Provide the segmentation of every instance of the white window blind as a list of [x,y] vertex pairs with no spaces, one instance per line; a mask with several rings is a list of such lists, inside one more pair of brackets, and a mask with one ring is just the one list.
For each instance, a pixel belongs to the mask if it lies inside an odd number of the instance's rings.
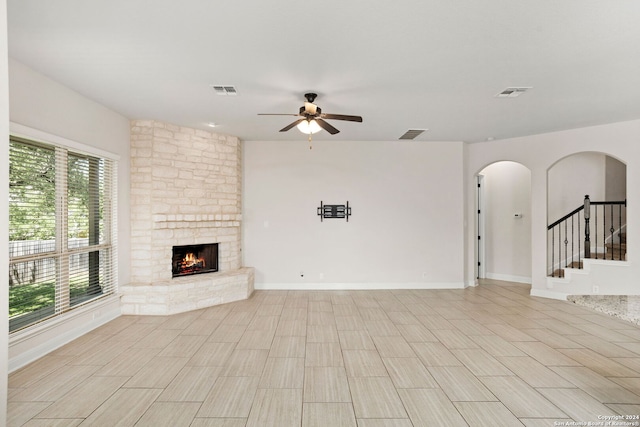
[[117,163],[113,160],[69,150],[63,147],[40,144],[16,138],[10,138],[10,243],[9,305],[10,331],[15,331],[117,292],[116,252],[116,199],[114,180],[117,175]]

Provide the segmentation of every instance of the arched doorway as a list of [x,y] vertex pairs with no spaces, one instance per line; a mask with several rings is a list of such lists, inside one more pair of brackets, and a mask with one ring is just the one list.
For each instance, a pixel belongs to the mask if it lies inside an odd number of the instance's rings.
[[487,166],[477,174],[478,193],[476,198],[477,204],[477,217],[478,245],[476,250],[477,268],[477,278],[502,280],[525,283],[531,283],[531,171],[520,163],[509,161],[500,161]]

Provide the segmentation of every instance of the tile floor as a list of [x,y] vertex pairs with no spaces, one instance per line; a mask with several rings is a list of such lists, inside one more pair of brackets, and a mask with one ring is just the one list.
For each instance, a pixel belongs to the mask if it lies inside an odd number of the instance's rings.
[[481,286],[464,290],[340,291],[257,291],[249,300],[167,317],[122,316],[10,375],[8,426],[251,426],[355,426],[360,427],[457,426],[552,426],[571,421],[587,424],[612,416],[629,416],[632,424],[640,413],[640,327],[570,303],[529,297],[529,286],[506,282],[485,281]]

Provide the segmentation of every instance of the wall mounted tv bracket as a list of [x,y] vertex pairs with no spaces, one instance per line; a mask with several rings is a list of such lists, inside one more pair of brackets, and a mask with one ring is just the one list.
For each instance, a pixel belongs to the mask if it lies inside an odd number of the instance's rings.
[[317,215],[321,217],[321,223],[324,218],[329,218],[346,219],[347,223],[349,220],[349,216],[351,216],[351,207],[349,207],[349,203],[347,200],[346,205],[326,205],[321,201],[320,205],[317,209]]

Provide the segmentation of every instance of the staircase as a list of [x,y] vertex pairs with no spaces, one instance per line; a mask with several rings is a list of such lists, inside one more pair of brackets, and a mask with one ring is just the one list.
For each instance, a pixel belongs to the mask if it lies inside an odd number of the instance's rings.
[[[608,243],[604,245],[605,252],[592,252],[589,259],[596,259],[618,261],[626,261],[626,233],[619,233],[620,243]],[[581,269],[585,266],[582,261],[573,261],[565,267],[566,268],[572,268]],[[556,268],[551,276],[554,277],[564,278],[565,269],[563,268]]]
[[591,201],[587,194],[582,205],[563,217],[548,226],[548,240],[550,244],[549,277],[565,278],[565,268],[584,269],[583,259],[595,259],[611,261],[625,261],[627,239],[626,232],[626,201]]

